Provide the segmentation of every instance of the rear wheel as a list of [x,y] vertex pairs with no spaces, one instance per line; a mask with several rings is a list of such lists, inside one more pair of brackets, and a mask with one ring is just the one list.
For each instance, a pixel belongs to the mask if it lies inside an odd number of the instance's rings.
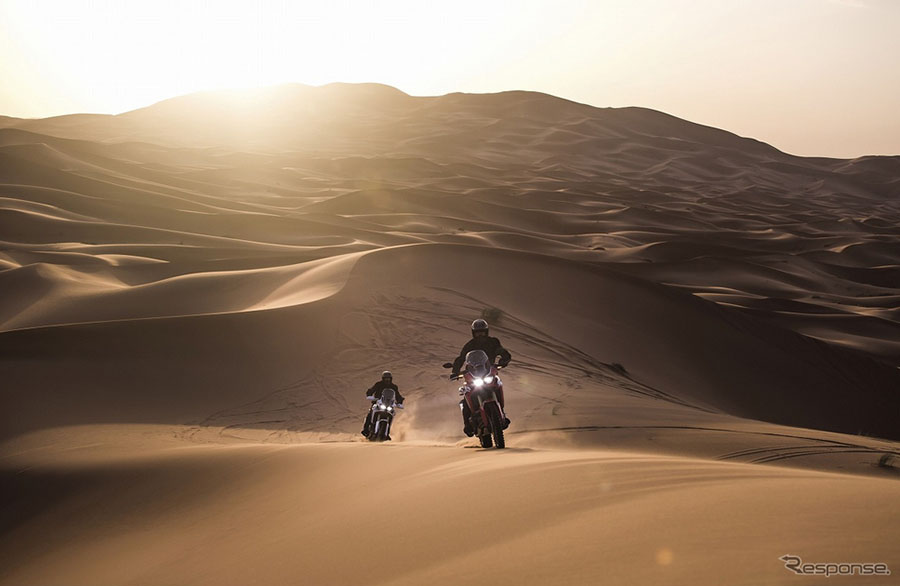
[[497,448],[501,449],[505,448],[505,440],[503,428],[503,419],[501,416],[499,406],[495,403],[491,403],[487,405],[490,424],[493,437],[493,441]]

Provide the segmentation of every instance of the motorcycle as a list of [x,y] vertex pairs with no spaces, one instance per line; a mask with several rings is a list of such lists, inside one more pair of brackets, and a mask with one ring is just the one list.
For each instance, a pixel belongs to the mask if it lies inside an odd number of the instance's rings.
[[[502,367],[493,365],[484,351],[474,350],[466,355],[464,372],[455,376],[450,380],[463,380],[464,384],[459,387],[459,393],[468,406],[471,414],[470,424],[484,449],[495,446],[499,449],[505,448],[504,431],[509,424],[502,407],[503,385],[498,373]],[[445,363],[443,368],[453,368],[453,363]]]
[[391,389],[386,389],[382,391],[381,397],[377,399],[373,396],[366,397],[372,402],[371,411],[372,411],[369,435],[365,437],[370,441],[374,441],[381,442],[390,440],[390,431],[395,413],[396,409],[403,409],[403,405],[396,401],[395,392]]

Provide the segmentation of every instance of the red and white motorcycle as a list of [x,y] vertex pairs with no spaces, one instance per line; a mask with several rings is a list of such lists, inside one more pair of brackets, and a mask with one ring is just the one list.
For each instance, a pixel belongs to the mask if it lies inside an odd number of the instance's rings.
[[[498,373],[500,367],[493,365],[484,351],[475,350],[466,354],[464,372],[456,376],[453,380],[463,379],[464,383],[459,389],[459,394],[463,396],[470,413],[470,424],[483,448],[497,447],[501,449],[505,447],[504,431],[509,424],[504,412],[503,385]],[[453,363],[445,363],[443,368],[453,368]]]

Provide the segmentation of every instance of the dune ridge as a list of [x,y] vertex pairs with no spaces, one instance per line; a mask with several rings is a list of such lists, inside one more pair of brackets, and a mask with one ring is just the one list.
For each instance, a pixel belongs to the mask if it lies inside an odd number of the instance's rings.
[[[678,285],[703,295],[709,287],[729,286],[728,304],[759,315],[758,296],[790,300],[795,312],[769,311],[763,317],[826,341],[872,352],[897,365],[897,325],[891,299],[898,280],[896,245],[900,157],[863,157],[853,161],[792,157],[761,143],[640,108],[600,109],[530,92],[414,98],[388,87],[338,85],[319,88],[288,86],[268,93],[262,109],[275,126],[264,133],[253,118],[244,120],[249,97],[217,101],[212,93],[186,96],[118,116],[85,118],[83,132],[56,119],[21,121],[0,131],[5,183],[20,184],[107,196],[99,222],[185,232],[179,243],[209,236],[251,240],[267,246],[300,245],[298,235],[319,232],[310,222],[325,221],[323,238],[305,240],[311,248],[333,243],[332,254],[419,241],[472,242],[538,251],[595,263],[610,263],[639,276]],[[5,203],[5,232],[18,223],[32,238],[43,229],[26,224],[59,220],[49,208],[39,217],[19,218],[26,204]],[[223,128],[228,120],[260,136],[235,140]],[[125,244],[162,237],[134,235],[105,240]],[[58,202],[47,192],[29,206]],[[172,213],[171,205],[207,215]],[[159,138],[162,123],[179,127]],[[193,147],[172,147],[172,140],[188,141]],[[389,213],[405,218],[403,225],[387,219]],[[37,135],[38,131],[71,138]]]

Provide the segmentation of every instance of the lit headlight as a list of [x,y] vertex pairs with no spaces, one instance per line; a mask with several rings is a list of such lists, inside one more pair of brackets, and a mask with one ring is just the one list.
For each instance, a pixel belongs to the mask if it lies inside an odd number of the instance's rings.
[[384,405],[380,405],[378,406],[379,410],[386,410],[386,407]]
[[484,380],[481,378],[476,378],[473,380],[473,384],[477,387],[479,387],[483,385],[484,384]]
[[488,376],[484,377],[484,382],[488,384],[492,383],[494,379],[494,377],[492,376]]

